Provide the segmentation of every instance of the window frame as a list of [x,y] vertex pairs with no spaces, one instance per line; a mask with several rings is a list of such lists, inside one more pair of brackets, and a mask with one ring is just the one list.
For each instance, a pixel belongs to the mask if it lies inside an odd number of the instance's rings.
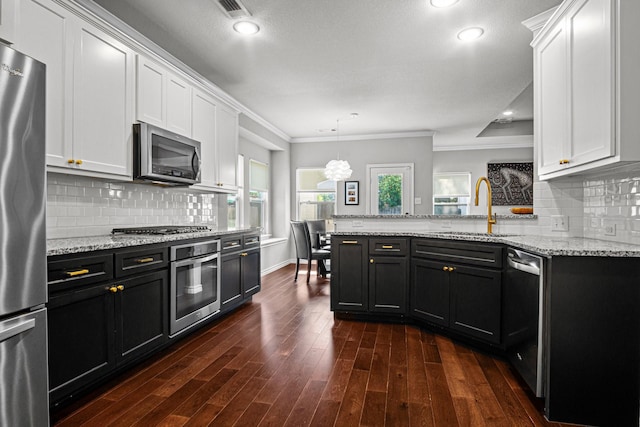
[[[248,219],[249,223],[248,226],[251,226],[250,222],[251,220],[251,192],[259,192],[264,194],[264,198],[261,198],[262,202],[262,223],[261,238],[267,238],[271,236],[270,231],[270,221],[269,208],[270,210],[269,201],[270,173],[269,164],[252,158],[249,158],[249,184],[247,188],[247,200],[249,208],[248,213],[249,218]],[[266,168],[266,178],[267,180],[265,188],[253,188],[254,183],[252,178],[253,170],[252,164],[260,165]]]
[[337,212],[337,208],[338,190],[337,182],[333,181],[333,191],[304,190],[300,190],[300,171],[305,171],[314,170],[323,171],[324,167],[302,167],[296,168],[296,180],[295,184],[296,198],[296,220],[300,220],[300,194],[303,193],[307,194],[312,193],[334,193],[333,214],[334,216]]
[[[471,207],[471,182],[472,172],[441,172],[433,173],[432,198],[432,211],[434,215],[445,215],[466,216],[470,215]],[[463,175],[467,177],[468,190],[468,194],[437,194],[435,191],[436,184],[439,176],[443,177],[448,176],[463,176]],[[467,214],[436,214],[436,206],[466,206]],[[464,197],[468,198],[468,202],[466,204],[460,203],[450,203],[436,202],[436,198],[451,198],[453,197]]]

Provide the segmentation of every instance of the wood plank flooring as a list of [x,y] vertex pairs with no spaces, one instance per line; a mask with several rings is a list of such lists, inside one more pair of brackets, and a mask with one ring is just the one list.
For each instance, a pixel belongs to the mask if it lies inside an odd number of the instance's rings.
[[310,285],[306,285],[304,269],[297,283],[293,282],[294,267],[288,266],[263,277],[263,290],[240,309],[183,340],[105,385],[80,401],[52,415],[52,424],[58,426],[305,426],[561,426],[545,421],[535,400],[525,390],[506,362],[468,348],[449,339],[412,326],[337,320],[329,309],[329,281],[312,275]]

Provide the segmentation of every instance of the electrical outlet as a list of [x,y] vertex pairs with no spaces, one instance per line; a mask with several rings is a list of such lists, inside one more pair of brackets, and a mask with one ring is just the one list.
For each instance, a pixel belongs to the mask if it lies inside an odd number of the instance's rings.
[[422,199],[420,197],[416,197],[414,200],[414,204],[417,205],[421,205],[422,203]]
[[552,215],[551,218],[551,230],[554,231],[567,231],[569,230],[569,226],[568,222],[569,222],[568,216],[564,215]]
[[609,236],[615,236],[616,234],[616,224],[610,223],[611,224],[606,224],[604,228],[604,235]]
[[441,227],[444,228],[452,228],[452,224],[450,220],[446,220],[441,222]]
[[352,226],[355,227],[364,227],[364,225],[363,221],[359,220],[355,220],[352,222]]
[[599,228],[600,226],[600,219],[598,218],[591,218],[590,222],[591,228]]

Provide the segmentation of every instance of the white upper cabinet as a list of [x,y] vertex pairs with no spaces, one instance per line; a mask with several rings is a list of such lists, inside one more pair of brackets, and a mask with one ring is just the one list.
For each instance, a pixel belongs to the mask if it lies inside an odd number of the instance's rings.
[[194,89],[192,100],[193,122],[192,120],[193,138],[201,142],[202,146],[202,168],[201,183],[195,187],[205,190],[212,190],[218,192],[233,192],[237,190],[236,175],[238,132],[238,115],[236,111],[204,92]]
[[114,38],[50,0],[20,0],[19,7],[20,24],[17,28],[15,48],[47,64],[46,135],[47,170],[67,173],[122,179],[131,179],[133,103],[133,52]]
[[152,124],[188,137],[192,137],[192,102],[191,97],[192,88],[186,81],[180,78],[166,68],[141,55],[138,55],[137,64],[137,120]]
[[629,120],[623,120],[625,109],[632,108],[639,114],[638,102],[630,99],[631,95],[639,96],[638,84],[625,73],[640,71],[640,56],[632,43],[637,43],[640,33],[631,22],[640,18],[639,2],[608,0],[565,0],[533,41],[534,59],[535,132],[538,151],[538,173],[543,180],[587,171],[598,168],[640,160],[640,148],[636,138],[631,137]]
[[216,139],[217,151],[218,175],[218,186],[221,190],[233,192],[237,190],[237,182],[236,171],[238,151],[238,134],[239,130],[238,121],[238,112],[224,105],[221,105],[217,110],[216,125],[217,123],[217,135]]
[[84,23],[77,36],[74,59],[73,125],[74,155],[76,163],[80,162],[81,168],[117,175],[131,176],[132,138],[133,109],[134,55],[132,51],[105,33]]
[[16,24],[17,20],[16,16],[18,0],[0,0],[0,40],[9,43],[14,43],[15,41]]
[[216,141],[216,111],[217,103],[213,98],[201,91],[194,89],[193,92],[192,122],[193,138],[201,143],[201,183],[197,186],[206,189],[214,189],[217,185],[217,164]]

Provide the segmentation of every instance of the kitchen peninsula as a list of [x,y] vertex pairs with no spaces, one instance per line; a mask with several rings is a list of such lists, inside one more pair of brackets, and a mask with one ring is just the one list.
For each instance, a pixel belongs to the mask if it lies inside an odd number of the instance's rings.
[[[640,369],[640,289],[635,278],[640,277],[640,247],[636,245],[572,237],[529,235],[500,231],[493,234],[477,231],[482,221],[467,218],[469,231],[433,230],[433,224],[444,220],[457,225],[456,219],[434,218],[428,216],[390,219],[370,216],[336,216],[336,231],[332,235],[331,307],[337,317],[414,323],[460,340],[472,346],[501,354],[508,353],[513,330],[509,328],[510,319],[528,310],[516,306],[515,289],[522,284],[510,274],[510,250],[525,251],[541,259],[539,311],[533,308],[539,318],[540,380],[544,385],[539,396],[544,397],[545,415],[552,421],[594,425],[634,425],[638,420],[640,389],[639,379]],[[383,232],[375,229],[374,223],[387,219]],[[351,222],[349,231],[341,223],[346,220]],[[499,216],[498,225],[510,221]]]

